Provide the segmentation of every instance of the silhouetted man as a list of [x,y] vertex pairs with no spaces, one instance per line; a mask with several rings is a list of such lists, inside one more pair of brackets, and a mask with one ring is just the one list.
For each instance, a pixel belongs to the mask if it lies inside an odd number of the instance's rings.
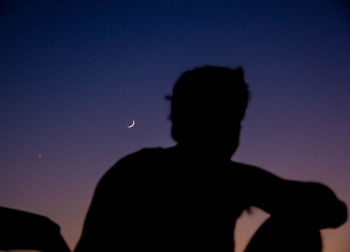
[[285,180],[257,167],[231,161],[231,157],[238,147],[241,124],[249,99],[248,88],[241,68],[233,69],[219,67],[205,66],[185,72],[175,83],[171,100],[172,137],[177,142],[176,146],[169,148],[153,148],[143,149],[120,160],[105,174],[98,184],[86,218],[81,238],[76,248],[76,252],[91,251],[202,251],[232,252],[234,248],[233,233],[237,219],[245,209],[255,206],[272,215],[258,231],[248,246],[247,251],[321,251],[321,243],[319,231],[321,228],[336,227],[344,223],[347,217],[346,207],[327,186],[316,183],[308,183]]

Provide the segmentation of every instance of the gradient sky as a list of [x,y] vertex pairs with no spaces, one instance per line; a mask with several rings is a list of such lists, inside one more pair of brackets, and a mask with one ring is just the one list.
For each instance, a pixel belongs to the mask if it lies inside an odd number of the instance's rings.
[[[63,236],[72,248],[76,245],[95,185],[104,172],[122,156],[144,147],[169,146],[175,144],[170,137],[169,105],[164,96],[171,93],[172,86],[180,73],[192,67],[208,64],[234,67],[242,65],[253,96],[243,124],[241,144],[233,159],[262,167],[284,178],[319,181],[328,185],[350,206],[350,82],[350,6],[345,0],[285,1],[99,1],[8,1],[0,2],[0,205],[24,210],[48,216],[60,225]],[[337,230],[324,230],[325,252],[346,252],[350,250],[350,221]],[[237,251],[242,251],[242,246],[267,215],[256,209],[251,215],[245,214],[238,224]],[[131,130],[127,126],[133,119],[137,122]]]

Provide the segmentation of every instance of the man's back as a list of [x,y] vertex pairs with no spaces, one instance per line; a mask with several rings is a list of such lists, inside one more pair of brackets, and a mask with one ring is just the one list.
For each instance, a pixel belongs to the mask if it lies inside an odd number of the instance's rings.
[[[143,249],[150,248],[154,251],[171,251],[176,250],[229,251],[233,251],[233,231],[236,219],[249,204],[244,194],[244,185],[248,186],[245,176],[246,172],[242,172],[242,166],[232,162],[216,163],[208,161],[205,157],[200,158],[196,155],[184,152],[175,147],[166,149],[159,148],[153,149],[146,149],[126,157],[109,170],[99,183],[85,225],[85,233],[90,235],[81,241],[76,251],[86,243],[97,248],[104,247],[109,249],[123,247],[137,249]],[[99,237],[102,228],[104,235]]]

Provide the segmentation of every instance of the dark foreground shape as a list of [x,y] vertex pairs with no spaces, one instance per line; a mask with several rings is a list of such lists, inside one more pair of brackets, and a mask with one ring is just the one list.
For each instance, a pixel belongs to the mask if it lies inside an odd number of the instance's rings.
[[22,211],[1,207],[0,208],[0,250],[26,249],[37,250],[45,252],[71,252],[61,235],[59,226],[46,217]]
[[245,251],[246,252],[259,252],[263,251],[276,252],[297,252],[320,252],[322,249],[322,244],[320,232],[317,228],[307,227],[307,225],[299,225],[294,221],[289,221],[286,219],[273,218],[271,217],[264,223],[254,235],[250,241]]

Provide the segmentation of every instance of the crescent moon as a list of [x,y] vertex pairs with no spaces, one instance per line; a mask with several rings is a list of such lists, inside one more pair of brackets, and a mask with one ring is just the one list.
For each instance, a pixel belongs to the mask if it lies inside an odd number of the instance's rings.
[[126,127],[131,128],[135,125],[135,122],[136,121],[132,120],[132,124]]

